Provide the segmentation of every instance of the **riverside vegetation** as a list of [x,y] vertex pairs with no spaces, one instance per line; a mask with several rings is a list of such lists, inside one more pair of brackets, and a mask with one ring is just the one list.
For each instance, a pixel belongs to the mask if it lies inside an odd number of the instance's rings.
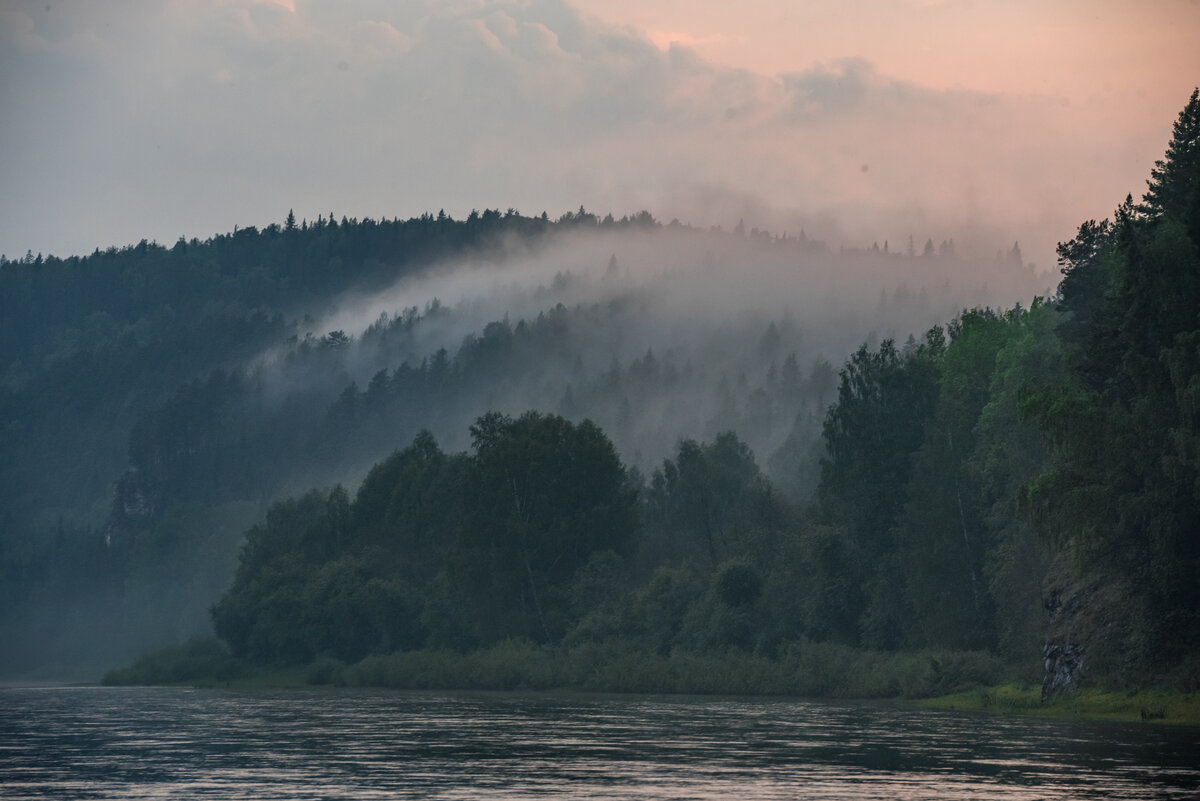
[[[1055,296],[1003,311],[974,307],[902,344],[890,338],[860,346],[837,373],[818,359],[804,372],[785,346],[787,318],[772,322],[751,348],[726,342],[739,359],[754,351],[765,365],[761,382],[720,380],[702,437],[681,436],[656,459],[623,460],[651,430],[636,423],[643,403],[686,416],[689,391],[714,378],[676,354],[649,353],[590,381],[573,346],[598,331],[616,306],[565,306],[532,322],[493,321],[457,351],[375,373],[365,392],[352,382],[332,398],[317,377],[357,344],[341,332],[291,343],[286,393],[266,373],[219,367],[140,414],[130,434],[130,459],[100,541],[93,532],[74,558],[26,557],[17,587],[28,587],[37,569],[63,580],[97,561],[120,562],[102,581],[119,582],[201,558],[196,548],[218,549],[213,521],[258,516],[245,490],[263,497],[321,473],[313,465],[348,466],[366,444],[407,431],[408,444],[370,467],[353,495],[340,484],[277,501],[247,532],[236,564],[207,572],[216,639],[190,640],[107,675],[110,682],[226,682],[277,670],[304,682],[407,687],[523,688],[928,697],[1012,680],[1037,689],[1038,702],[1055,694],[1159,686],[1193,699],[1200,677],[1200,102],[1194,92],[1139,204],[1127,197],[1110,220],[1086,222],[1059,250],[1063,276]],[[406,253],[478,246],[487,227],[536,241],[565,226],[656,229],[653,218],[601,222],[582,210],[557,222],[489,212],[460,224],[439,217],[394,224],[294,225],[146,253],[165,262],[200,251],[190,281],[230,269],[218,254],[287,253],[287,275],[259,266],[230,280],[238,291],[250,280],[288,292],[322,292],[350,262],[383,271],[367,254],[380,237],[413,236]],[[6,416],[36,430],[40,418],[29,393],[92,368],[80,355],[33,373],[13,360],[5,386]],[[505,412],[531,365],[564,357],[577,365],[553,409]],[[208,361],[228,365],[235,349],[277,340],[287,324],[257,312]],[[413,338],[422,321],[447,313],[434,306],[374,325],[362,339]],[[128,331],[112,343],[111,359],[149,360],[164,346]],[[39,292],[39,264],[4,263],[0,276]],[[979,706],[1015,709],[1023,704],[999,689],[972,696]],[[303,272],[312,252],[337,253],[338,270]],[[130,265],[131,280],[149,292],[163,272]],[[1171,704],[1149,700],[1142,718],[1176,717]],[[110,582],[97,593],[124,610],[130,599]],[[907,263],[952,257],[930,244]],[[449,431],[470,410],[469,438]],[[60,522],[57,555],[72,548]]]

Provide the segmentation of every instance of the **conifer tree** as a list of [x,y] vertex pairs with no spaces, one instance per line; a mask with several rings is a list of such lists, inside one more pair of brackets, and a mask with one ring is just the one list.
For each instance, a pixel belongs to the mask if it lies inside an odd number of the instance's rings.
[[1140,210],[1151,217],[1167,215],[1188,223],[1194,234],[1197,230],[1197,217],[1200,213],[1200,89],[1195,89],[1174,125],[1172,138],[1163,159],[1156,161]]

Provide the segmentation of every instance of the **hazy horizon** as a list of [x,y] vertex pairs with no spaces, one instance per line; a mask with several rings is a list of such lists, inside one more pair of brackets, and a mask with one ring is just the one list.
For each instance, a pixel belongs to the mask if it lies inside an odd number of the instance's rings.
[[716,4],[559,2],[263,2],[232,0],[218,3],[9,3],[0,12],[0,108],[5,146],[0,152],[0,252],[15,260],[29,251],[66,256],[149,239],[163,243],[281,221],[284,215],[405,218],[442,209],[457,218],[484,207],[556,214],[579,207],[619,216],[641,210],[701,227],[744,225],[823,239],[833,248],[954,238],[960,249],[985,255],[1019,240],[1027,259],[1049,273],[1055,242],[1069,238],[1081,220],[1106,216],[1125,193],[1138,195],[1200,68],[1186,32],[1200,26],[1200,6],[1188,2],[1005,4],[1003,9],[953,2],[872,2],[850,10],[827,2],[760,2],[736,10]]

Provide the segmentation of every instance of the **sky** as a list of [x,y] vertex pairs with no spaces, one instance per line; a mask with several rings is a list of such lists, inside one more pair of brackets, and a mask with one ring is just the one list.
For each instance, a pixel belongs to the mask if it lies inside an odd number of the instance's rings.
[[287,215],[404,218],[442,209],[456,218],[485,207],[556,216],[579,207],[619,216],[643,210],[700,226],[753,226],[825,239],[832,247],[947,239],[981,251],[1020,240],[1025,257],[1050,271],[1054,244],[1071,237],[1081,221],[1108,216],[1128,192],[1138,196],[1200,74],[1200,1],[1010,0],[762,0],[738,4],[700,0],[126,0],[1,0],[0,28],[0,253],[16,259],[31,251],[66,256],[149,239],[163,243],[281,221]]

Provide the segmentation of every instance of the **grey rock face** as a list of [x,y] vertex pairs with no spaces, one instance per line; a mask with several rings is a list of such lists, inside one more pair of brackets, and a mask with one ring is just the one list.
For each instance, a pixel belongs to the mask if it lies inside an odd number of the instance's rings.
[[1044,676],[1042,685],[1041,698],[1043,702],[1056,696],[1069,694],[1076,689],[1084,666],[1084,650],[1082,646],[1070,643],[1047,643],[1043,648]]

